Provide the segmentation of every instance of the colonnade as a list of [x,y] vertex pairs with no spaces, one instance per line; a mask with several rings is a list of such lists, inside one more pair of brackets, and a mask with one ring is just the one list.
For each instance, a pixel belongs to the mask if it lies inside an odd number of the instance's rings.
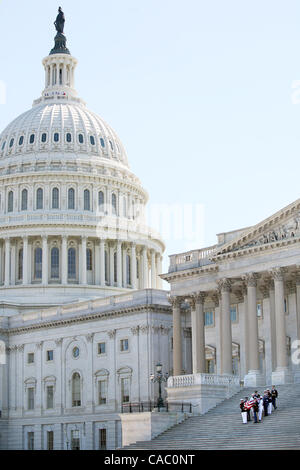
[[[204,307],[206,300],[210,303],[215,302],[215,307],[219,306],[220,320],[220,339],[219,343],[220,351],[219,357],[220,359],[219,370],[223,375],[232,375],[232,338],[231,305],[232,295],[239,296],[240,301],[244,302],[245,322],[244,348],[246,360],[246,376],[261,377],[259,354],[259,334],[257,308],[258,288],[270,297],[270,304],[274,311],[274,327],[272,332],[275,345],[272,355],[273,371],[287,371],[289,362],[288,362],[285,310],[285,268],[275,268],[265,273],[248,273],[238,278],[223,278],[216,281],[215,290],[200,291],[190,294],[169,297],[173,308],[173,376],[182,375],[183,366],[182,359],[182,340],[181,305],[184,301],[189,303],[191,311],[192,349],[192,366],[193,374],[204,373],[206,368],[205,357],[205,340]],[[297,295],[300,299],[300,281],[299,276],[295,276],[296,281]]]
[[157,274],[161,272],[162,266],[162,258],[161,253],[140,243],[120,240],[102,239],[84,236],[60,235],[62,236],[47,235],[35,236],[25,235],[21,237],[5,237],[0,245],[0,283],[6,287],[14,285],[24,285],[40,283],[44,285],[53,284],[70,284],[74,283],[84,285],[114,286],[120,288],[161,288],[161,281]]

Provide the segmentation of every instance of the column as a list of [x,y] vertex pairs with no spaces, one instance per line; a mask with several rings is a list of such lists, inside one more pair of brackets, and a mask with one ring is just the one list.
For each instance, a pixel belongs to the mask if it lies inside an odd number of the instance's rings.
[[221,295],[221,348],[221,374],[232,374],[232,334],[231,327],[230,306],[230,302],[231,280],[224,278],[218,282],[219,287]]
[[14,241],[11,245],[11,281],[11,285],[15,285],[16,279],[16,242]]
[[122,265],[123,277],[123,287],[127,288],[127,268],[126,270],[127,262],[127,248],[125,244],[123,247],[122,255],[123,261]]
[[47,285],[48,283],[48,240],[46,235],[45,234],[42,238],[42,283],[43,285]]
[[117,285],[120,289],[122,286],[122,243],[119,239],[117,242]]
[[191,300],[191,313],[192,335],[192,358],[193,374],[201,373],[205,373],[206,369],[205,356],[205,341],[204,318],[204,313],[203,308],[204,304],[205,294],[201,292],[195,295]]
[[144,289],[148,288],[148,266],[147,251],[147,247],[144,246],[142,252],[142,257],[143,275],[143,287]]
[[246,322],[248,331],[248,372],[244,379],[245,386],[255,386],[262,385],[263,379],[260,371],[259,354],[258,328],[257,307],[257,281],[258,277],[257,273],[247,273],[244,277],[247,288],[247,318]]
[[62,284],[67,284],[68,274],[68,268],[67,270],[68,264],[67,241],[67,236],[65,235],[62,236],[61,253],[61,274]]
[[136,244],[134,243],[132,243],[131,248],[131,281],[132,289],[137,289],[137,268],[136,249]]
[[86,254],[87,238],[84,236],[82,236],[81,249],[82,249],[81,264],[82,262],[81,270],[82,276],[81,280],[81,284],[86,285],[87,283],[87,271],[86,258]]
[[110,279],[110,286],[114,286],[114,248],[113,244],[110,244],[109,251],[109,257],[110,267],[109,271]]
[[4,286],[7,287],[10,285],[10,238],[6,237],[8,238],[5,238],[5,271],[4,282]]
[[23,239],[23,251],[22,270],[22,282],[24,285],[28,284],[28,236],[24,236]]
[[105,243],[104,239],[101,239],[100,242],[100,283],[101,287],[105,287]]
[[182,300],[180,297],[173,297],[171,301],[173,309],[173,376],[182,375],[182,346],[181,325],[181,310],[180,308]]
[[286,326],[285,321],[284,298],[284,272],[283,268],[276,268],[271,271],[274,280],[275,302],[275,313],[276,335],[276,369],[272,376],[272,381],[276,382],[276,384],[281,384],[288,383],[292,380],[288,371],[288,362],[286,340]]
[[156,275],[157,273],[156,280],[156,288],[158,289],[162,289],[162,280],[159,276],[159,274],[162,274],[162,257],[160,253],[157,253],[156,256]]
[[[297,329],[297,333],[296,338],[298,341],[297,345],[298,343],[299,345],[300,337],[300,272],[298,271],[297,270],[295,278],[296,286],[296,311]],[[295,383],[300,383],[300,366],[298,363],[295,373]],[[294,349],[292,352],[296,351]]]
[[154,289],[156,288],[156,279],[157,275],[156,270],[156,255],[154,250],[151,250],[151,288]]
[[4,256],[4,252],[2,242],[0,245],[0,285],[2,285],[3,281],[3,266]]

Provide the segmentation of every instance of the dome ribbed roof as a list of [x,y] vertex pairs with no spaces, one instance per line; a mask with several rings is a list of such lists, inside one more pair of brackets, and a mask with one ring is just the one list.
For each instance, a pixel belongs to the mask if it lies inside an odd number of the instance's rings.
[[73,101],[67,102],[59,102],[59,98],[55,98],[51,103],[44,101],[22,114],[12,121],[0,135],[0,156],[4,157],[30,153],[61,152],[85,153],[118,162],[128,167],[128,161],[124,147],[113,129],[101,118],[96,114],[88,110],[84,104]]

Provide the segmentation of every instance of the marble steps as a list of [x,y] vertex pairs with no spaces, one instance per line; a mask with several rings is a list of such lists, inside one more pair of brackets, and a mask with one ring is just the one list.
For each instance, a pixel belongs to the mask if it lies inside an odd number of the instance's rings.
[[[240,398],[251,395],[253,388],[242,389],[239,393],[221,403],[204,415],[192,416],[182,423],[174,426],[161,434],[151,441],[141,441],[122,449],[166,450],[179,449],[261,449],[300,449],[300,384],[289,385],[279,386],[277,388],[279,394],[278,409],[269,416],[263,418],[262,422],[254,425],[253,421],[246,424],[242,423],[239,407]],[[266,387],[260,387],[259,391],[263,391]]]

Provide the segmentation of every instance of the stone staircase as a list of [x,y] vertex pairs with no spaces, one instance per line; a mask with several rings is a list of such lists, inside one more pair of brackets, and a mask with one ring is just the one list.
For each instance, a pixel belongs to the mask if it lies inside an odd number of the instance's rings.
[[[271,415],[263,418],[261,423],[255,425],[253,421],[243,424],[239,408],[240,399],[253,393],[253,388],[244,388],[237,394],[221,403],[203,415],[190,417],[185,421],[167,430],[151,441],[142,441],[123,448],[123,450],[170,450],[174,449],[217,450],[257,450],[300,449],[300,384],[276,386],[279,395],[277,403],[278,407]],[[272,389],[270,385],[258,388],[260,394],[266,388]]]

